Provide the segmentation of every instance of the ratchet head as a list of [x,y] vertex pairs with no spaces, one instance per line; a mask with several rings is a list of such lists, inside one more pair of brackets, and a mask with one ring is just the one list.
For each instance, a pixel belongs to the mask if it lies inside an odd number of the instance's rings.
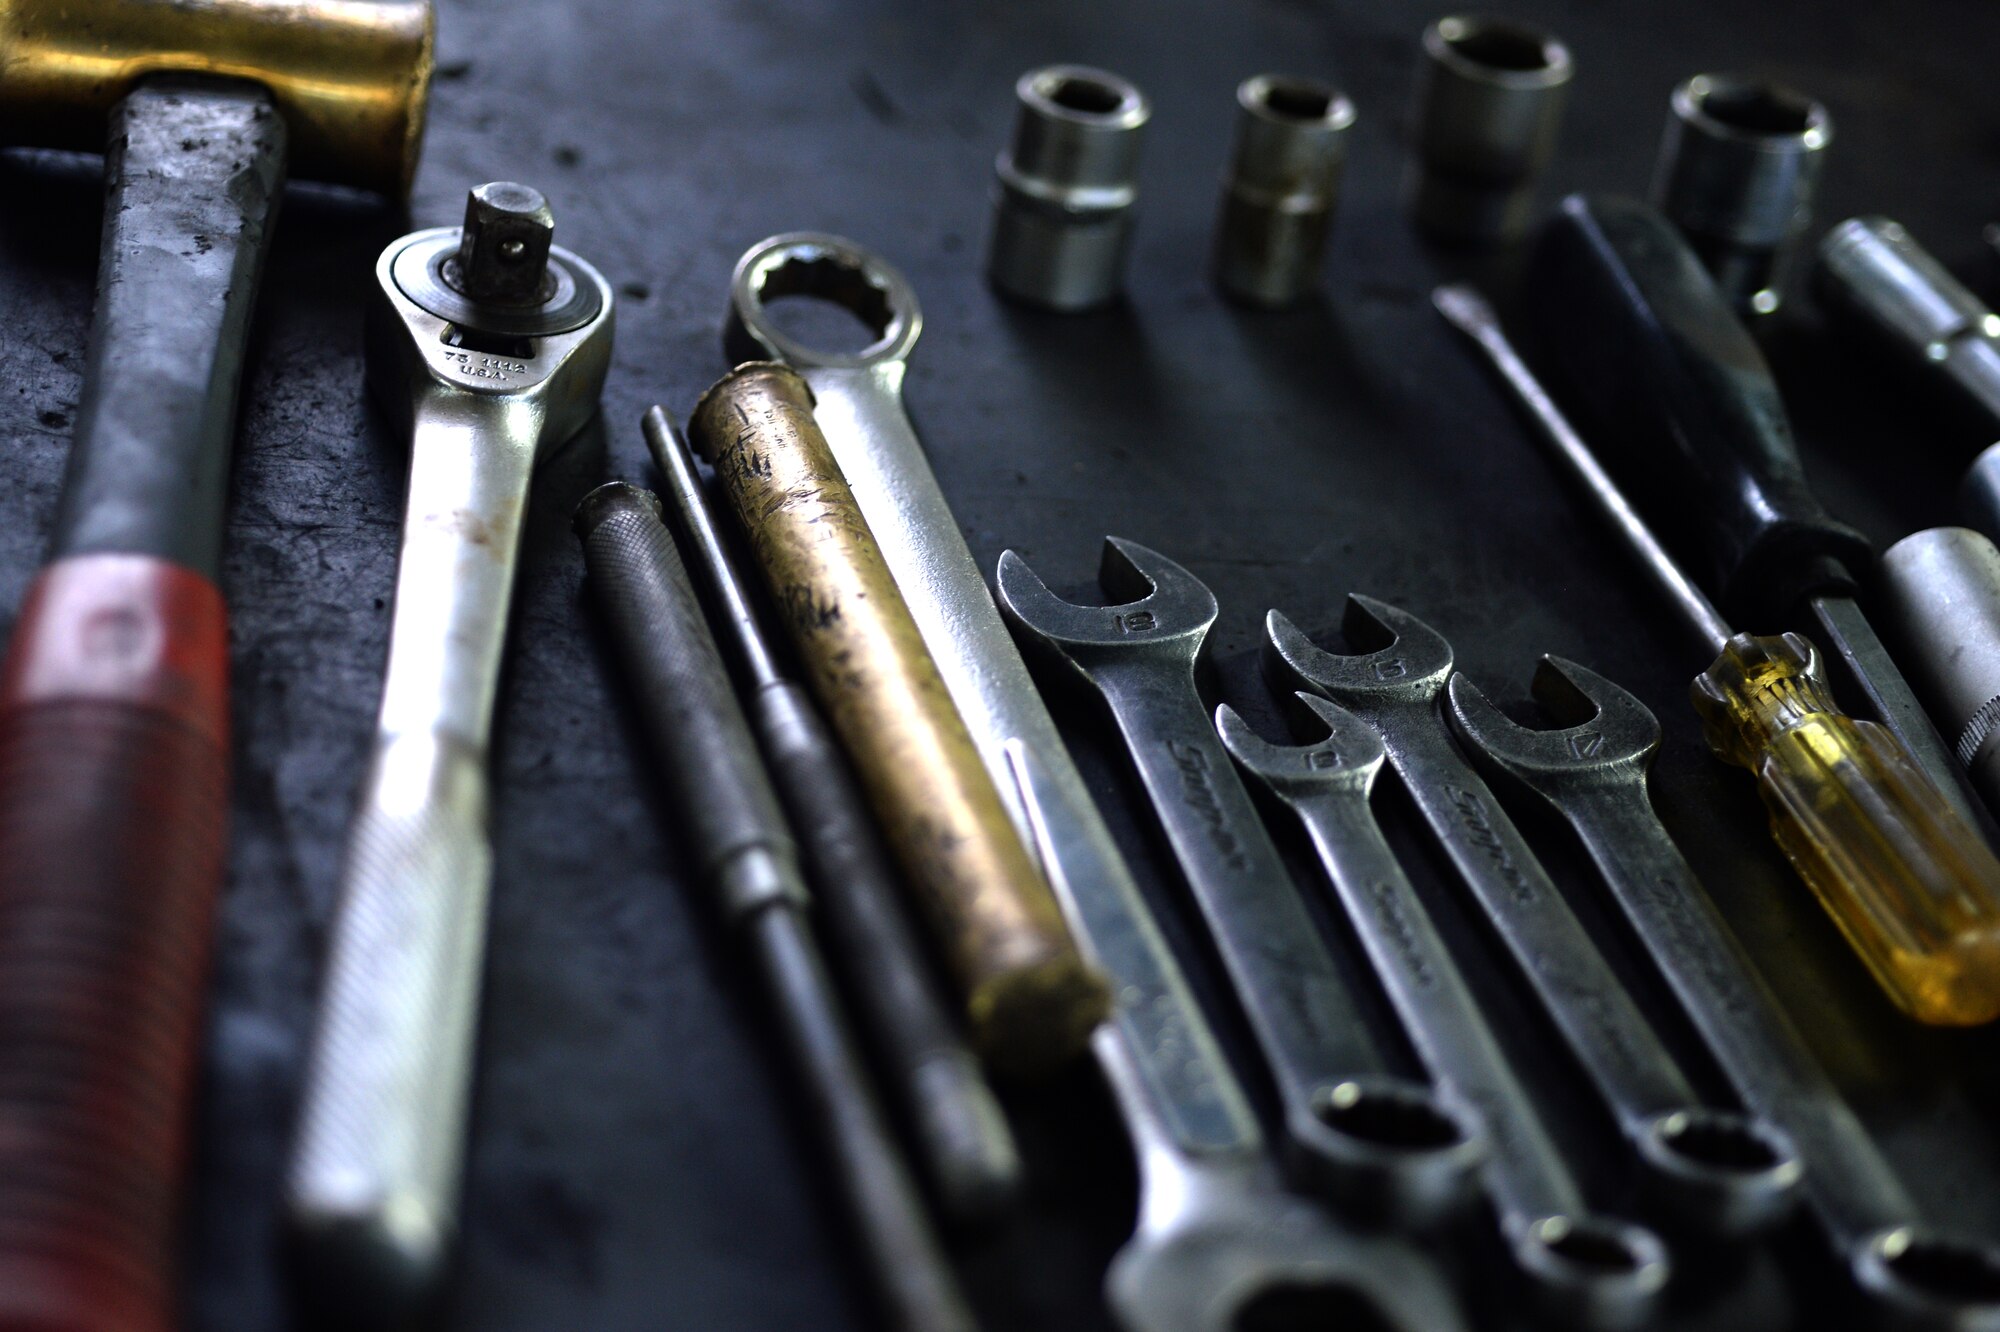
[[1849,1268],[1865,1297],[1877,1307],[1879,1325],[1891,1332],[2000,1332],[2000,1250],[1993,1243],[1940,1233],[1916,1224],[1881,1230],[1861,1240],[1850,1249]]
[[1191,668],[1219,611],[1215,597],[1200,580],[1169,558],[1133,542],[1110,536],[1105,539],[1098,583],[1112,605],[1082,606],[1058,598],[1013,550],[1002,552],[995,577],[1000,608],[1024,637],[1087,676],[1094,668],[1134,654],[1183,658]]
[[1448,682],[1448,711],[1459,733],[1498,767],[1552,800],[1565,786],[1642,782],[1662,736],[1659,724],[1651,712],[1633,695],[1581,666],[1551,655],[1540,659],[1531,685],[1534,698],[1557,725],[1557,729],[1539,730],[1510,719],[1461,673]]
[[464,225],[414,232],[387,246],[375,269],[381,297],[372,309],[369,333],[369,378],[382,403],[406,423],[425,399],[448,398],[492,419],[510,440],[538,448],[558,444],[578,432],[593,415],[610,356],[614,303],[610,286],[595,268],[550,241],[555,227],[545,198],[529,186],[497,181],[471,190]]
[[1303,687],[1363,713],[1383,704],[1428,705],[1441,693],[1452,673],[1454,657],[1450,645],[1424,622],[1394,606],[1359,595],[1349,595],[1341,632],[1357,652],[1343,656],[1315,646],[1288,618],[1274,610],[1267,614],[1266,670],[1281,688]]
[[1216,708],[1215,722],[1224,745],[1235,762],[1287,803],[1330,792],[1339,792],[1366,801],[1386,759],[1386,751],[1375,728],[1322,697],[1301,691],[1293,695],[1302,709],[1325,724],[1330,732],[1318,741],[1291,746],[1261,738],[1227,703]]

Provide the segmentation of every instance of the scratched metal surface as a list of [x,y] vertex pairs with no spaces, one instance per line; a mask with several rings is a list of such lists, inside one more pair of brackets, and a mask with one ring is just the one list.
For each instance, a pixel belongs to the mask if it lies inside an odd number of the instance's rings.
[[[1403,604],[1448,634],[1483,687],[1518,702],[1537,652],[1577,657],[1639,692],[1668,722],[1657,788],[1665,814],[1790,1008],[1937,1221],[2000,1235],[1996,1036],[1914,1030],[1889,1012],[1770,848],[1749,786],[1704,757],[1682,701],[1697,660],[1424,303],[1444,263],[1417,244],[1398,215],[1399,135],[1423,8],[1377,0],[1128,0],[951,7],[896,0],[840,6],[442,0],[442,71],[412,217],[420,226],[455,221],[466,184],[513,176],[549,193],[564,241],[612,275],[624,304],[603,422],[549,464],[535,494],[496,751],[498,866],[462,1262],[442,1324],[457,1330],[869,1327],[832,1202],[731,951],[678,879],[675,820],[624,727],[624,701],[582,603],[568,510],[599,479],[643,474],[637,415],[655,398],[685,406],[723,368],[717,330],[732,259],[772,231],[833,229],[879,248],[915,280],[928,318],[908,397],[981,564],[1013,544],[1063,592],[1085,589],[1107,530],[1158,546],[1208,581],[1221,599],[1218,689],[1268,729],[1275,720],[1250,654],[1266,606],[1326,631],[1350,588]],[[270,267],[247,387],[223,578],[233,609],[237,798],[187,1255],[189,1327],[231,1332],[300,1326],[284,1284],[273,1208],[342,835],[380,684],[403,452],[362,396],[359,316],[373,256],[406,222],[355,199],[294,191]],[[2000,159],[2000,112],[1990,74],[2000,9],[1924,0],[1895,5],[1703,1],[1656,7],[1522,0],[1508,8],[1559,30],[1580,61],[1554,188],[1643,189],[1671,83],[1704,67],[1748,66],[1784,75],[1830,102],[1838,124],[1820,220],[1886,210],[1992,293],[1976,242]],[[1013,77],[1055,59],[1103,63],[1154,96],[1129,303],[1067,320],[1008,310],[977,276],[991,158],[1007,130]],[[0,606],[13,607],[44,546],[83,362],[101,202],[95,159],[0,156]],[[1271,68],[1333,76],[1360,107],[1325,300],[1277,317],[1225,309],[1201,276],[1237,80]],[[1094,1285],[1130,1216],[1133,1183],[1113,1121],[1088,1073],[1009,1097],[1035,1166],[1031,1214],[1008,1231],[956,1239],[969,1284],[993,1328],[1100,1328]],[[1838,510],[1881,540],[1947,517],[1949,486],[1975,446],[1803,330],[1778,352],[1815,474]],[[1616,1203],[1616,1164],[1538,1023],[1463,913],[1443,922],[1605,1202]],[[1687,1329],[1784,1326],[1813,1266],[1707,1256],[1674,1316]],[[1097,717],[1064,706],[1087,772],[1207,986],[1164,855]],[[1393,790],[1384,817],[1434,902],[1456,901]],[[1557,829],[1529,824],[1560,879],[1587,908],[1591,883]],[[1483,1320],[1504,1324],[1506,1299],[1474,1294]],[[1631,969],[1645,1003],[1663,1013],[1657,988]]]

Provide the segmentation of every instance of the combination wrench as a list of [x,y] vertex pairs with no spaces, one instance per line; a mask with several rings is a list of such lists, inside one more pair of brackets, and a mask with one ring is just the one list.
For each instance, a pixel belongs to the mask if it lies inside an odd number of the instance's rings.
[[1302,1182],[1369,1216],[1415,1226],[1437,1219],[1468,1195],[1486,1146],[1470,1112],[1429,1086],[1386,1074],[1366,1021],[1213,728],[1197,688],[1196,666],[1219,608],[1212,592],[1182,566],[1135,543],[1107,537],[1098,580],[1111,605],[1079,606],[1057,598],[1014,551],[1002,553],[995,581],[1003,612],[1038,652],[1090,686],[1107,705],[1170,844],[1277,1089],[1287,1158]]
[[1298,692],[1298,703],[1329,729],[1317,742],[1293,745],[1265,741],[1226,703],[1216,710],[1216,726],[1232,759],[1301,819],[1339,901],[1431,1077],[1477,1112],[1490,1149],[1484,1179],[1503,1240],[1540,1309],[1563,1326],[1592,1329],[1628,1327],[1647,1319],[1670,1272],[1665,1248],[1653,1233],[1630,1223],[1591,1215],[1577,1181],[1551,1138],[1414,888],[1379,829],[1369,801],[1387,754],[1374,728],[1322,698]]
[[[740,259],[733,279],[727,345],[735,356],[783,360],[804,375],[817,398],[816,417],[885,555],[952,696],[991,767],[1086,953],[1113,978],[1114,1010],[1091,1042],[1137,1157],[1140,1203],[1136,1231],[1115,1258],[1106,1281],[1106,1300],[1126,1332],[1234,1332],[1307,1305],[1349,1310],[1357,1298],[1396,1332],[1458,1332],[1464,1325],[1451,1292],[1434,1266],[1397,1241],[1353,1234],[1315,1205],[1284,1193],[1269,1165],[1259,1127],[1171,951],[1091,799],[989,593],[901,404],[900,385],[922,322],[914,291],[892,267],[852,242],[824,235],[789,235],[761,242]],[[825,353],[786,336],[766,319],[762,303],[781,294],[813,295],[845,305],[877,328],[878,340],[859,354]]]
[[1799,1190],[1806,1211],[1864,1295],[1875,1302],[1885,1325],[1943,1330],[2000,1329],[2000,1247],[1932,1231],[1918,1222],[1918,1209],[1797,1032],[1659,820],[1649,797],[1649,771],[1662,735],[1657,721],[1638,699],[1600,676],[1565,660],[1544,656],[1533,678],[1533,695],[1560,729],[1532,730],[1505,716],[1461,674],[1449,682],[1450,713],[1461,735],[1498,768],[1548,803],[1574,828],[1603,877],[1612,898],[1743,1103],[1788,1135],[1805,1167]]
[[1277,680],[1326,696],[1376,727],[1395,769],[1490,926],[1517,965],[1639,1162],[1641,1187],[1664,1217],[1705,1236],[1739,1236],[1765,1229],[1779,1221],[1795,1199],[1800,1168],[1793,1145],[1762,1119],[1699,1103],[1693,1089],[1515,827],[1453,740],[1440,703],[1455,664],[1450,644],[1415,616],[1358,594],[1348,599],[1342,632],[1357,655],[1337,655],[1320,649],[1278,611],[1267,615],[1267,666]]
[[554,222],[539,192],[504,182],[473,190],[464,227],[423,230],[392,243],[380,257],[368,336],[370,384],[386,409],[411,431],[410,471],[385,679],[373,752],[350,830],[287,1189],[289,1218],[328,1299],[358,1307],[355,1321],[384,1326],[437,1283],[450,1244],[463,1148],[492,857],[488,826],[487,751],[530,480],[539,457],[578,433],[595,413],[612,346],[613,294],[598,270],[550,242]]

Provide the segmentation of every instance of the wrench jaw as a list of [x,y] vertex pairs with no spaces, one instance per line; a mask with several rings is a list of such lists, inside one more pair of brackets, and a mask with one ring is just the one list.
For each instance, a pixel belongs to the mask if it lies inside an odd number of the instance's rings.
[[1554,656],[1544,656],[1538,665],[1532,687],[1534,698],[1560,727],[1546,730],[1526,726],[1507,716],[1461,673],[1450,679],[1446,711],[1458,733],[1476,754],[1552,803],[1571,788],[1643,785],[1662,734],[1656,718],[1633,695],[1583,667]]
[[1297,690],[1292,696],[1301,713],[1320,722],[1328,732],[1320,739],[1306,744],[1282,744],[1264,739],[1228,704],[1219,705],[1213,717],[1224,746],[1235,762],[1288,804],[1299,799],[1326,798],[1331,790],[1346,799],[1368,800],[1386,760],[1386,751],[1375,729],[1320,695]]
[[1640,1187],[1647,1202],[1662,1221],[1690,1235],[1736,1239],[1766,1233],[1788,1218],[1797,1204],[1805,1164],[1789,1138],[1765,1122],[1731,1110],[1698,1107],[1661,1113],[1647,1122],[1634,1137],[1641,1171]]
[[1210,591],[1178,564],[1137,544],[1108,536],[1103,551],[1098,583],[1107,596],[1125,599],[1109,606],[1081,606],[1055,595],[1014,550],[1003,551],[995,575],[998,604],[1020,638],[1047,658],[1059,660],[1084,679],[1137,653],[1155,661],[1163,654],[1180,657],[1192,673],[1219,608]]
[[1283,692],[1303,688],[1322,695],[1343,706],[1366,713],[1382,706],[1427,707],[1441,694],[1453,670],[1453,651],[1443,638],[1416,617],[1380,601],[1354,594],[1347,599],[1342,626],[1343,637],[1361,651],[1341,655],[1318,647],[1289,619],[1275,609],[1267,614],[1264,665],[1271,682]]
[[1549,1322],[1581,1332],[1619,1332],[1648,1322],[1666,1285],[1671,1266],[1664,1246],[1654,1234],[1642,1227],[1600,1216],[1545,1216],[1510,1226],[1509,1243],[1518,1270],[1529,1285],[1531,1299]]
[[1920,1226],[1898,1226],[1873,1233],[1850,1249],[1850,1268],[1855,1282],[1877,1311],[1877,1324],[1888,1332],[2000,1332],[2000,1249],[1987,1242],[1950,1235]]

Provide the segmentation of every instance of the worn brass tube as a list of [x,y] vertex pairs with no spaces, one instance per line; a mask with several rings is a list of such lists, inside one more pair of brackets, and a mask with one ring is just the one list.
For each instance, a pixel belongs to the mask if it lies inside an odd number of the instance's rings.
[[748,533],[755,557],[816,693],[845,745],[934,936],[962,987],[974,1042],[996,1067],[1020,1073],[1043,1072],[1079,1052],[1110,1004],[1106,982],[1080,956],[1047,885],[1030,859],[813,415],[812,391],[796,372],[776,363],[755,362],[739,367],[707,391],[693,413],[689,440],[715,468],[729,506]]

